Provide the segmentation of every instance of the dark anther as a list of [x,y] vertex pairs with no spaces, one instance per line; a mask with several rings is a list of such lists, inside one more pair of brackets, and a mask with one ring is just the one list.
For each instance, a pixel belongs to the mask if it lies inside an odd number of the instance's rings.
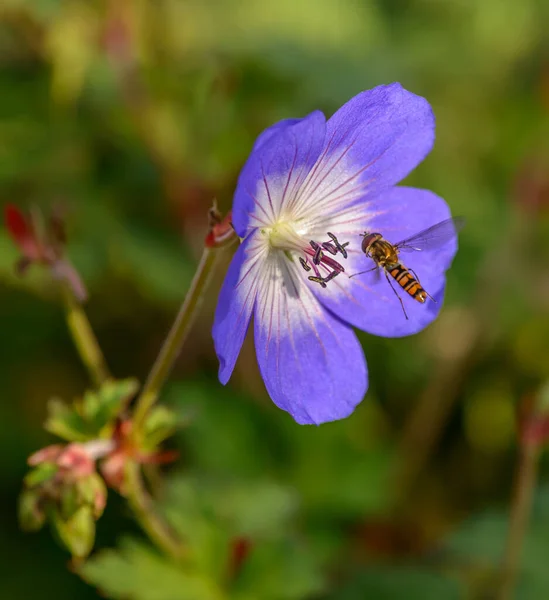
[[320,284],[322,288],[326,288],[326,284],[324,278],[321,277],[309,276],[308,279],[313,282],[316,282]]
[[328,276],[324,278],[324,282],[327,283],[333,279],[338,275],[339,275],[340,271],[332,271]]
[[323,256],[321,246],[315,242],[311,240],[310,245],[315,252],[314,256],[313,257],[313,263],[316,265],[320,264],[321,261]]
[[335,255],[336,255],[338,251],[337,249],[332,243],[328,242],[324,242],[323,244],[322,242],[322,248],[330,253],[330,254]]
[[[310,258],[307,260],[300,257],[300,263],[304,270],[309,271],[313,268],[314,274],[308,277],[309,280],[318,284],[325,288],[327,283],[333,279],[339,274],[345,271],[344,267],[334,259],[326,255],[323,251],[325,251],[332,255],[336,255],[339,251],[346,259],[348,255],[345,249],[349,242],[345,242],[344,244],[340,244],[336,236],[329,232],[327,234],[331,240],[320,244],[312,240],[308,243],[314,252],[312,256],[308,254]],[[328,271],[327,277],[322,277],[318,267],[321,264]]]
[[[327,234],[331,239],[335,245],[336,249],[342,254],[344,258],[348,257],[347,251],[344,249],[349,245],[349,241],[342,244],[340,244],[337,238],[333,233],[327,232]],[[325,244],[329,244],[328,242]]]
[[308,279],[311,281],[319,283],[321,287],[326,288],[326,284],[337,276],[342,271],[340,271],[335,270],[330,273],[324,278],[320,277],[309,276]]
[[305,271],[310,271],[311,269],[311,267],[309,266],[304,258],[300,257],[299,260],[301,264],[301,265]]

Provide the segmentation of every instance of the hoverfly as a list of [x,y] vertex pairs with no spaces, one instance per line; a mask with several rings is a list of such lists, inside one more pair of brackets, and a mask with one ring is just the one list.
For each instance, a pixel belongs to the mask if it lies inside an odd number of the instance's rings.
[[390,276],[396,281],[403,290],[420,303],[425,303],[427,297],[435,301],[422,286],[416,273],[411,269],[405,267],[400,261],[399,252],[410,252],[428,250],[436,248],[451,240],[464,225],[466,221],[461,217],[454,217],[438,223],[418,233],[395,244],[390,243],[379,233],[364,233],[361,248],[365,255],[373,260],[376,265],[372,268],[352,275],[351,277],[374,270],[382,269],[389,284],[399,300],[406,319],[408,318],[402,299],[391,283]]

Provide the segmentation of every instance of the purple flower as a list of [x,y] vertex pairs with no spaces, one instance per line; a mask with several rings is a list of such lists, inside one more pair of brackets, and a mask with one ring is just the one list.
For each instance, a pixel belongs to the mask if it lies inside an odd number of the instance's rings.
[[232,261],[220,293],[213,330],[216,351],[220,361],[219,380],[224,384],[229,381],[253,313],[256,356],[268,393],[277,406],[290,413],[299,424],[317,424],[347,417],[364,396],[367,388],[367,368],[363,351],[351,327],[386,337],[404,336],[420,331],[435,318],[442,304],[446,272],[458,247],[455,236],[434,251],[411,252],[401,257],[403,264],[414,271],[433,299],[421,304],[391,280],[402,299],[408,318],[404,314],[399,300],[380,269],[354,277],[348,276],[372,268],[376,264],[360,250],[364,232],[378,232],[393,244],[451,216],[445,201],[430,191],[394,186],[421,162],[431,149],[434,141],[434,117],[428,102],[395,83],[360,93],[337,111],[327,122],[319,110],[302,119],[289,119],[275,124],[260,135],[240,175],[233,203],[233,226],[243,240]]

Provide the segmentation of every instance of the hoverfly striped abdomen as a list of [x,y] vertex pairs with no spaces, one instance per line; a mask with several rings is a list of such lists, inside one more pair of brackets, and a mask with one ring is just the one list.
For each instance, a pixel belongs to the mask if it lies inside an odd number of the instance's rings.
[[424,303],[427,298],[427,294],[415,276],[405,267],[400,263],[395,264],[387,267],[388,272],[402,288],[406,292],[420,303]]

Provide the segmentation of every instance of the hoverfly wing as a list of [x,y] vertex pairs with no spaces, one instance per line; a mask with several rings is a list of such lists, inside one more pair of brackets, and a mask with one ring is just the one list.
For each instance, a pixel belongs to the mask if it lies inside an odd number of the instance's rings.
[[443,245],[455,237],[465,224],[465,219],[462,217],[454,217],[438,223],[394,245],[399,252],[407,252],[420,251],[434,249]]

